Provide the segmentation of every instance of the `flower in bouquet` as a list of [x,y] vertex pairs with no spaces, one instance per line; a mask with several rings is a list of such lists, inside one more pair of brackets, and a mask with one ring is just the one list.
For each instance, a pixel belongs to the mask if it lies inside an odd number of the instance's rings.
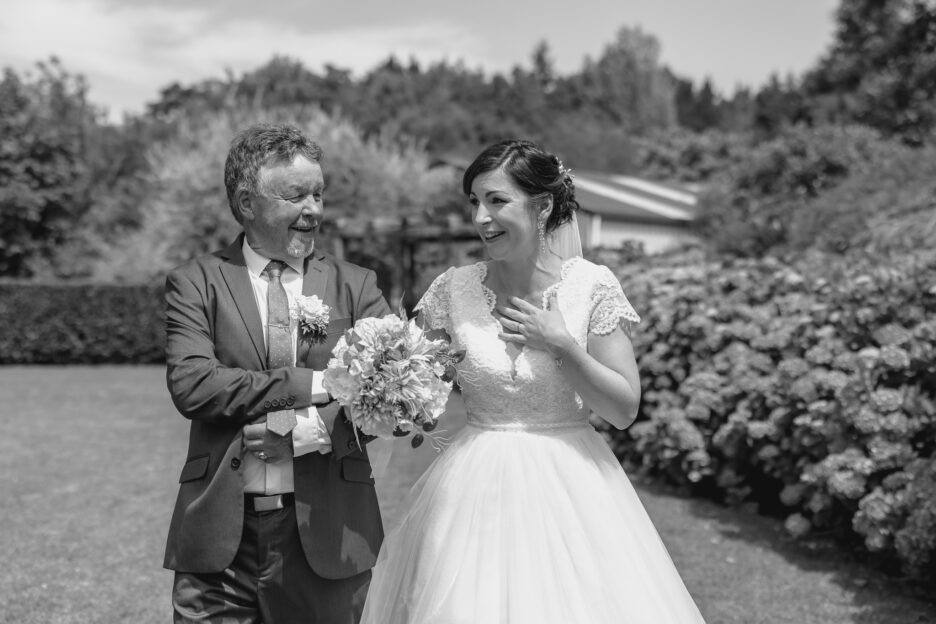
[[298,321],[301,333],[304,338],[314,341],[321,340],[326,336],[329,319],[330,308],[316,295],[309,296],[297,295],[290,305],[290,316]]
[[[356,428],[365,434],[386,438],[408,435],[419,428],[427,434],[434,430],[438,419],[444,410],[454,377],[454,365],[463,359],[464,351],[453,352],[448,341],[443,339],[429,339],[425,331],[402,313],[398,315],[361,319],[341,337],[332,352],[333,356],[324,373],[323,386],[346,410],[348,417]],[[417,433],[412,440],[414,448],[422,442],[424,433]]]

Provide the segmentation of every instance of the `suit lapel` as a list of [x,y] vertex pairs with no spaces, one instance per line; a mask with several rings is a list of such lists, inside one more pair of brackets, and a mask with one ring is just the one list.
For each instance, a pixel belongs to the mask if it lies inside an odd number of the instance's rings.
[[262,325],[254,294],[243,253],[242,247],[244,235],[242,234],[223,252],[222,257],[226,260],[220,266],[222,276],[232,296],[233,300],[244,323],[262,366],[266,366],[266,359]]
[[[326,289],[332,270],[331,266],[324,260],[324,256],[318,252],[314,252],[312,256],[306,261],[302,292],[305,297],[316,295],[326,303],[325,298]],[[297,366],[304,366],[310,350],[309,340],[303,340],[300,332],[297,353]]]

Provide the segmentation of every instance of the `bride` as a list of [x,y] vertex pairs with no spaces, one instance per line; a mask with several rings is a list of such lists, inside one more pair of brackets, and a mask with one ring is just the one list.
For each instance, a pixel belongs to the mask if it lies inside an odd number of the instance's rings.
[[435,280],[417,307],[426,326],[449,334],[454,348],[467,350],[458,372],[469,422],[410,490],[402,519],[383,543],[361,621],[370,624],[546,624],[550,623],[683,624],[703,621],[630,482],[604,440],[588,423],[590,410],[621,430],[635,421],[640,395],[639,377],[629,336],[631,324],[640,321],[610,269],[583,260],[574,215],[577,207],[572,176],[556,157],[527,141],[510,140],[487,147],[466,170],[462,186],[473,207],[473,218],[491,261],[450,269]]

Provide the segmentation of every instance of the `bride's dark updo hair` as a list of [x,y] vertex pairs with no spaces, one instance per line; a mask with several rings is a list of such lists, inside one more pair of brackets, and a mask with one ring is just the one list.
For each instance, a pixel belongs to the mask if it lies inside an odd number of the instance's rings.
[[573,212],[579,209],[579,205],[575,198],[575,189],[571,173],[565,168],[556,156],[543,150],[529,140],[511,139],[494,144],[482,151],[465,171],[463,179],[463,191],[466,196],[470,195],[473,182],[477,176],[503,168],[517,186],[530,196],[536,198],[551,196],[553,209],[545,224],[545,232],[550,232],[572,219]]

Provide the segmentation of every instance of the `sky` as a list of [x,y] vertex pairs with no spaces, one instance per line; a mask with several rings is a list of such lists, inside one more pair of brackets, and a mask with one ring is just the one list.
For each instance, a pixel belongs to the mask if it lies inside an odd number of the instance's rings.
[[815,63],[831,44],[837,0],[513,0],[476,0],[456,2],[441,0],[356,1],[284,0],[4,0],[0,21],[0,66],[24,73],[52,55],[58,56],[67,70],[87,77],[90,101],[106,109],[112,119],[143,111],[146,103],[157,100],[160,89],[172,83],[190,84],[208,78],[223,78],[229,71],[237,76],[261,66],[277,54],[297,59],[314,71],[328,63],[360,75],[393,54],[403,61],[413,57],[423,64],[444,59],[489,72],[504,72],[518,64],[528,66],[535,45],[547,41],[557,70],[563,75],[579,70],[586,57],[597,58],[622,26],[637,27],[660,40],[661,62],[677,74],[699,83],[707,78],[726,96],[738,86],[760,87],[772,73],[798,75]]

